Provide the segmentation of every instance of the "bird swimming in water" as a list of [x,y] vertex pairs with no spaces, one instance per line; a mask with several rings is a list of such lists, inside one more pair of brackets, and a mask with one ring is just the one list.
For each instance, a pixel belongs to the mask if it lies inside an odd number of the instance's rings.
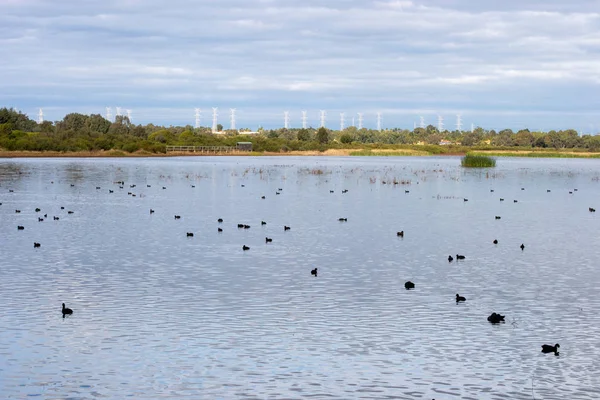
[[415,284],[413,282],[409,281],[408,280],[405,284],[405,289],[410,290],[410,289],[414,289],[415,288]]
[[398,233],[397,231],[397,236],[400,237],[404,237],[404,231],[399,231]]
[[520,248],[522,249],[520,250],[524,250],[525,246],[524,244],[521,244]]
[[541,346],[542,348],[542,352],[545,353],[550,353],[552,352],[556,354],[557,355],[559,354],[558,349],[559,347],[560,349],[560,345],[558,343],[554,345],[555,346],[545,344]]
[[493,244],[498,244],[498,240],[496,238],[493,242]]
[[315,269],[311,270],[311,275],[315,276],[316,277],[318,273],[318,269],[317,268],[313,268]]
[[457,254],[456,257],[457,260],[462,260],[466,258],[464,255],[461,255]]
[[458,294],[456,294],[456,300],[457,304],[459,302],[465,302],[466,300],[466,298],[462,296],[461,296]]
[[271,243],[272,242],[272,238],[270,238],[266,237],[265,240],[266,243]]
[[488,321],[493,324],[497,324],[501,322],[504,322],[505,316],[498,314],[494,312],[487,318]]
[[65,306],[65,303],[62,303],[62,311],[63,317],[64,319],[65,315],[71,315],[73,314],[73,310]]
[[251,250],[249,249],[251,248],[245,245],[243,245],[243,251]]
[[455,259],[450,255],[448,257],[448,261],[451,262]]

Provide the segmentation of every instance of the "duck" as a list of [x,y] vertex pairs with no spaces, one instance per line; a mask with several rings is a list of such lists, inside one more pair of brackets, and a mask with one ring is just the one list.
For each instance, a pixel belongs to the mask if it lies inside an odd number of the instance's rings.
[[270,238],[266,237],[265,240],[266,243],[271,243],[272,242],[272,238]]
[[187,232],[186,236],[189,237],[193,237],[194,235],[195,234],[191,232]]
[[407,194],[411,192],[409,190],[405,190],[405,194]]
[[60,219],[59,217],[55,216],[54,215],[53,220],[55,220],[56,221]]
[[216,221],[219,223],[223,223],[223,219],[221,218],[220,218]]
[[493,244],[498,244],[498,240],[496,238],[493,242]]
[[218,228],[218,232],[220,233],[224,231],[223,230],[222,228]]
[[540,347],[542,347],[542,351],[543,353],[547,353],[554,352],[557,356],[558,354],[558,348],[560,348],[560,346],[558,343],[554,345],[555,346],[545,344]]
[[34,242],[34,248],[38,248],[41,247],[41,244],[36,242]]
[[25,229],[24,226],[18,226],[17,229],[20,230],[24,230]]
[[74,214],[74,211],[68,211],[68,214]]
[[156,213],[155,212],[155,210],[151,209],[150,210],[150,214]]
[[407,281],[404,286],[405,286],[405,289],[410,290],[410,289],[414,289],[415,288],[415,284],[412,282],[411,281]]
[[448,257],[448,262],[452,262],[454,259],[450,254]]
[[284,231],[287,231],[292,229],[288,226],[284,226]]
[[334,190],[330,190],[330,193],[334,193]]
[[176,215],[175,214],[174,219],[181,219],[181,216],[180,215]]
[[42,210],[40,208],[36,208],[35,211],[35,212],[39,212]]
[[19,209],[15,210],[15,213],[21,213],[21,210],[17,210]]
[[38,222],[43,222],[44,220],[44,218],[38,217]]
[[109,193],[114,193],[114,191],[109,189]]
[[524,244],[521,244],[520,248],[522,249],[520,250],[524,250],[525,246]]
[[249,249],[251,248],[245,245],[243,245],[243,251],[251,250]]
[[147,183],[147,188],[150,188],[152,186],[148,184]]
[[513,200],[514,203],[518,203],[518,200]]
[[466,198],[463,198],[464,203],[465,202],[466,202],[470,201]]
[[342,194],[348,193],[348,189],[344,189],[346,190],[342,190]]
[[238,224],[237,227],[241,229],[245,228],[244,227],[244,224]]
[[547,193],[550,193],[552,191],[549,189],[547,189]]
[[462,296],[461,296],[458,294],[456,294],[456,300],[457,304],[459,302],[465,302],[466,300],[466,298]]
[[69,308],[66,307],[65,303],[62,303],[62,311],[63,317],[64,319],[65,315],[71,315],[73,314],[73,310]]
[[163,186],[162,189],[165,190],[166,190],[166,187]]
[[466,257],[463,255],[461,255],[457,254],[456,257],[457,260],[464,260]]
[[500,220],[501,218],[501,216],[495,216],[496,221],[497,220]]
[[503,202],[504,200],[504,198],[500,198],[500,201]]
[[249,225],[243,225],[243,229],[249,229],[252,227]]
[[492,189],[489,191],[493,193],[494,191],[494,189]]
[[98,186],[97,185],[96,190],[100,190],[102,188]]
[[319,269],[315,268],[311,270],[311,275],[315,276],[316,277],[317,277],[318,271],[318,270]]
[[267,224],[265,221],[261,221],[261,226],[263,226]]
[[339,218],[338,221],[341,222],[347,222],[347,218]]
[[498,314],[494,312],[487,318],[488,321],[493,324],[497,324],[504,321],[505,316]]
[[589,211],[590,212],[596,212],[595,208],[591,208],[590,206]]
[[399,231],[398,233],[397,231],[397,236],[400,237],[404,237],[404,231]]
[[261,196],[261,199],[266,199],[266,196]]

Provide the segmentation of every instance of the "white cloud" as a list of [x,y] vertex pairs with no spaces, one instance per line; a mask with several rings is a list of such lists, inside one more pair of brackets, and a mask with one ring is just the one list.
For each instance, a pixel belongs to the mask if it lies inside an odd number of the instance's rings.
[[[26,0],[0,3],[0,43],[8,57],[0,60],[0,105],[14,105],[22,109],[53,106],[57,95],[77,99],[60,106],[64,108],[90,104],[101,110],[105,105],[127,100],[129,108],[141,110],[160,106],[161,99],[168,99],[177,108],[209,107],[218,102],[238,109],[264,107],[264,115],[279,115],[284,104],[287,109],[320,108],[356,110],[362,108],[436,110],[462,109],[487,115],[506,113],[507,103],[515,110],[528,110],[533,124],[546,109],[567,115],[574,109],[600,109],[596,94],[600,80],[600,16],[593,0],[542,2],[537,0],[493,2],[474,0],[429,0],[401,1],[341,0],[324,3],[316,0],[261,1],[249,0],[192,1],[188,0],[114,0],[98,2]],[[388,115],[385,121],[401,123],[412,116]],[[152,113],[137,112],[141,117]]]

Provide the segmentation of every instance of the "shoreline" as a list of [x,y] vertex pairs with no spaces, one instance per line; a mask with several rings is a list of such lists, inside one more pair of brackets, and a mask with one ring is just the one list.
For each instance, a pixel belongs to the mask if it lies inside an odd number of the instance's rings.
[[[156,153],[141,151],[130,153],[121,150],[64,152],[50,151],[12,151],[0,150],[0,159],[17,158],[158,158],[181,157],[195,157],[216,156],[220,157],[237,156],[247,157],[276,156],[331,157],[404,157],[419,156],[423,157],[432,156],[452,156],[457,157],[466,155],[466,152],[452,152],[436,154],[417,149],[382,149],[356,148],[354,149],[329,149],[322,152],[317,150],[305,151],[270,152],[252,152],[218,153],[213,154],[182,152]],[[496,157],[545,158],[600,158],[600,153],[585,151],[556,151],[523,149],[515,150],[479,150],[475,149],[468,152],[469,154]]]

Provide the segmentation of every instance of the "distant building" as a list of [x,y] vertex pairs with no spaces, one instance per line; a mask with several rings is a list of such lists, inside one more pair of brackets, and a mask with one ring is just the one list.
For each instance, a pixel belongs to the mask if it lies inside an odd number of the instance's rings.
[[439,145],[452,145],[453,143],[451,141],[445,140],[441,140],[439,143]]
[[252,142],[237,142],[236,147],[237,150],[240,151],[247,151],[251,152],[252,150]]

